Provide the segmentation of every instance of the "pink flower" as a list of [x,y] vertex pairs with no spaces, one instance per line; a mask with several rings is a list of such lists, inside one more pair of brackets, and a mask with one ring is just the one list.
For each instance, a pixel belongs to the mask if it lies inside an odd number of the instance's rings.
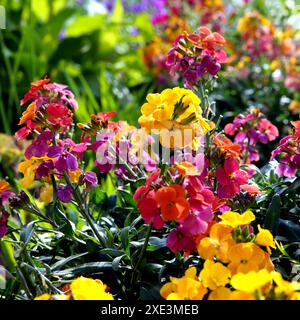
[[217,190],[219,197],[229,198],[234,196],[240,192],[240,185],[247,184],[248,180],[248,174],[243,170],[241,170],[238,161],[234,159],[230,158],[225,160],[224,167],[216,169],[216,175],[219,185]]
[[166,243],[168,248],[174,253],[180,252],[181,250],[189,252],[194,250],[195,248],[195,243],[193,239],[185,234],[186,233],[182,232],[181,228],[177,228],[173,230],[172,230],[170,234],[168,235]]
[[7,225],[9,214],[7,211],[2,211],[0,218],[0,239],[6,234],[7,230]]
[[259,137],[260,142],[265,143],[269,142],[267,141],[272,141],[276,139],[279,135],[279,133],[277,127],[273,125],[270,121],[264,118],[262,119],[261,119],[257,126],[257,130],[261,133]]

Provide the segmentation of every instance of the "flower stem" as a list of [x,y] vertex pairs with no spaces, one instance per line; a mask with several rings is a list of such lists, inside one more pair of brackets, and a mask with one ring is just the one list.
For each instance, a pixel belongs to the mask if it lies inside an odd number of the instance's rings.
[[140,253],[139,258],[133,270],[130,283],[131,295],[133,295],[135,284],[137,283],[139,276],[140,271],[139,270],[140,265],[144,257],[149,241],[153,227],[153,222],[151,222],[148,227],[148,228],[143,246]]
[[79,189],[73,186],[73,185],[67,173],[65,171],[64,173],[64,177],[68,185],[72,188],[74,196],[75,199],[78,205],[79,209],[82,214],[86,219],[94,234],[99,241],[99,242],[103,247],[107,247],[106,246],[95,225],[96,222],[94,221],[93,220],[90,213],[87,205]]

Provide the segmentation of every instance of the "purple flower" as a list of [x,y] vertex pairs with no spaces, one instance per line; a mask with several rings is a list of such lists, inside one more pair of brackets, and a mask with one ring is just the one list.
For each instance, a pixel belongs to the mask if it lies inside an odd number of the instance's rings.
[[67,186],[65,187],[60,185],[58,188],[58,192],[57,193],[58,199],[64,203],[67,203],[71,201],[72,197],[72,193],[73,191],[71,186]]
[[34,156],[36,157],[40,157],[45,156],[47,152],[49,147],[48,143],[52,140],[53,136],[52,132],[51,131],[47,129],[37,137],[37,139],[33,141],[31,145],[28,146],[25,152],[25,156],[28,160],[29,159]]
[[43,162],[37,167],[36,172],[36,179],[41,179],[43,177],[47,177],[49,176],[49,172],[54,169],[53,161],[52,160],[48,160]]
[[1,238],[6,234],[7,230],[7,226],[9,214],[7,211],[2,211],[0,218],[0,238]]
[[84,175],[83,182],[94,187],[96,186],[98,182],[97,175],[93,172],[86,172]]
[[66,170],[69,169],[70,171],[74,171],[78,169],[78,164],[77,160],[75,156],[68,152],[64,152],[56,159],[55,164],[55,168],[61,173]]

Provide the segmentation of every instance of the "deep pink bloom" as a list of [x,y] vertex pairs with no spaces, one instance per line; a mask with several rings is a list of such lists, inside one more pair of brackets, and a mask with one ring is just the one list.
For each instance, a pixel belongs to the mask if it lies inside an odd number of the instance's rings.
[[7,230],[7,226],[9,214],[7,211],[3,210],[0,217],[0,238],[1,238],[6,234]]
[[247,184],[248,180],[248,175],[245,171],[241,169],[237,160],[230,158],[225,160],[224,167],[216,169],[216,176],[219,184],[217,190],[219,197],[229,198],[234,196],[240,192],[240,185]]
[[172,230],[168,236],[167,239],[166,243],[168,248],[174,253],[176,253],[182,251],[182,250],[188,252],[193,251],[195,248],[195,243],[192,237],[187,236],[180,228],[175,228],[177,229]]

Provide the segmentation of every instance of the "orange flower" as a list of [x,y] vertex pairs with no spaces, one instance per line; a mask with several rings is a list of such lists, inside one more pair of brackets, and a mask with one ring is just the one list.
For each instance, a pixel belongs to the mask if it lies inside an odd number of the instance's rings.
[[231,140],[224,135],[214,135],[213,138],[213,140],[217,147],[220,149],[221,153],[225,153],[226,157],[238,158],[240,156],[241,150],[241,146],[238,144],[233,143]]
[[186,161],[179,163],[176,167],[180,174],[184,176],[184,177],[189,176],[198,176],[199,174],[196,167],[191,163]]
[[174,185],[174,184],[167,187],[163,187],[159,189],[156,193],[156,200],[160,207],[162,215],[164,220],[180,220],[186,218],[189,212],[189,205],[185,197],[185,191],[183,187],[179,185]]
[[25,123],[30,120],[33,120],[35,116],[36,109],[36,105],[34,102],[30,104],[27,109],[23,112],[20,120],[19,125],[21,125]]
[[204,259],[208,259],[213,260],[214,257],[216,257],[223,262],[228,262],[228,251],[231,246],[235,244],[233,240],[231,235],[232,229],[231,227],[222,225],[217,223],[212,226],[210,232],[209,237],[203,238],[200,242],[197,248],[200,256]]
[[228,258],[230,262],[228,267],[232,274],[239,273],[239,272],[243,273],[247,273],[251,271],[258,271],[261,269],[261,265],[265,263],[265,252],[252,242],[246,243],[239,243],[230,247],[228,253]]
[[1,194],[6,191],[10,190],[10,186],[8,182],[4,180],[0,180],[0,194]]

